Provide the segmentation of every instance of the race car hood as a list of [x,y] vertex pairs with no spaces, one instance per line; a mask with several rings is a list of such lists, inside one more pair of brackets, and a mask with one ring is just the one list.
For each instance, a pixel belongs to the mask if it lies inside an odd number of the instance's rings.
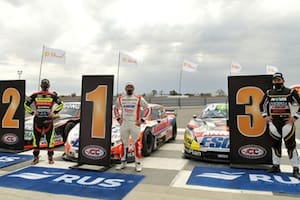
[[200,144],[202,150],[207,149],[205,150],[229,149],[229,133],[228,129],[226,125],[226,119],[220,120],[208,119],[210,120],[206,121],[206,125],[195,128],[192,131],[193,138]]
[[203,120],[207,123],[207,125],[213,128],[217,128],[217,127],[221,129],[224,128],[226,129],[227,125],[226,122],[227,124],[227,119],[223,118],[208,118]]
[[[117,120],[113,119],[112,123],[112,127],[111,138],[112,143],[116,143],[121,141],[120,132],[120,126]],[[80,123],[77,123],[70,131],[68,136],[68,140],[72,145],[72,141],[76,141],[79,137],[80,127]]]
[[228,128],[226,125],[226,119],[204,119],[205,125],[193,128],[193,135],[198,138],[199,137],[215,136],[217,135],[228,136],[229,138],[229,133]]

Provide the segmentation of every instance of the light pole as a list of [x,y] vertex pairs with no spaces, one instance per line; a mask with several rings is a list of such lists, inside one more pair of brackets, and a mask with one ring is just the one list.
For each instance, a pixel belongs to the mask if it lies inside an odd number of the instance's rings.
[[[183,44],[180,42],[174,42],[170,44],[172,45],[170,46],[172,46],[174,50],[175,60],[175,65],[178,65],[179,61],[178,55],[176,54],[178,54],[177,49]],[[181,87],[182,71],[182,63],[178,66],[180,66],[179,81],[179,90],[178,92],[180,96],[178,96],[178,105],[180,110],[181,106]]]
[[20,80],[22,72],[22,70],[18,70],[17,72],[19,77],[19,81]]

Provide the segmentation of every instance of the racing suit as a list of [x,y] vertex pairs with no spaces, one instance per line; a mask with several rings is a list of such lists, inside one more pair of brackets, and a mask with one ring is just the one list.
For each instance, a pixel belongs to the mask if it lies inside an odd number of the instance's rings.
[[[128,146],[128,141],[130,134],[134,142],[135,148],[135,163],[140,162],[142,157],[141,153],[142,145],[141,140],[139,140],[140,134],[140,125],[144,118],[145,118],[149,115],[149,111],[148,104],[145,99],[141,96],[135,95],[124,95],[117,98],[116,104],[114,108],[114,113],[116,117],[120,123],[120,129],[121,139],[123,143],[123,153],[121,156],[121,162],[127,162]],[[141,107],[143,110],[143,118],[141,118]]]
[[283,86],[282,88],[278,89],[273,89],[267,90],[260,104],[260,111],[262,112],[262,116],[265,117],[270,116],[272,120],[269,124],[269,133],[272,139],[272,158],[273,166],[279,166],[280,164],[282,140],[283,139],[289,156],[290,162],[293,167],[298,169],[298,156],[296,147],[295,134],[295,125],[288,122],[289,118],[293,117],[297,120],[300,116],[300,106],[293,116],[291,116],[291,111],[290,106],[292,103],[296,103],[300,105],[300,99],[298,94],[296,90],[290,89]]
[[[48,91],[42,91],[34,93],[30,96],[26,98],[24,105],[26,112],[27,112],[34,116],[33,139],[33,155],[38,158],[40,151],[40,141],[43,134],[45,134],[48,145],[48,155],[49,159],[53,157],[54,151],[54,135],[53,120],[51,115],[54,103],[58,104],[53,111],[53,114],[57,114],[63,107],[64,103],[61,101],[57,95]],[[33,102],[36,110],[35,111],[30,107]]]

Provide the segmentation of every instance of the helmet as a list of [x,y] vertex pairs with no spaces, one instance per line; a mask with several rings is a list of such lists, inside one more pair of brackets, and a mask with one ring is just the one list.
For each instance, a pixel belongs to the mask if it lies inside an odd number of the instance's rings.
[[44,91],[47,90],[50,86],[50,81],[47,79],[42,79],[41,81],[41,85],[40,85],[43,91],[44,89]]

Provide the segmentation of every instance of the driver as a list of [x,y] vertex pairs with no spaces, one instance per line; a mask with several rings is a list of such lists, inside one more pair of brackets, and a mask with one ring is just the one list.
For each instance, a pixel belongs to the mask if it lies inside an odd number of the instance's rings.
[[[33,152],[34,158],[32,162],[33,166],[39,162],[40,144],[40,140],[43,134],[45,133],[48,146],[48,160],[50,165],[54,163],[53,157],[54,153],[54,136],[53,119],[58,116],[56,114],[63,108],[64,104],[55,93],[49,91],[50,83],[48,79],[43,79],[40,85],[42,90],[38,92],[32,94],[31,96],[27,97],[25,103],[24,102],[25,111],[34,116],[33,139]],[[33,102],[35,106],[35,111],[30,107]],[[53,109],[54,103],[58,105]]]
[[[290,162],[293,167],[293,177],[300,179],[298,155],[296,147],[295,134],[295,122],[300,116],[300,99],[298,94],[296,90],[291,89],[284,86],[285,81],[283,77],[282,73],[276,72],[272,78],[273,88],[266,91],[264,96],[260,104],[260,110],[265,121],[269,126],[269,132],[271,137],[272,145],[272,160],[273,166],[267,171],[271,173],[280,172],[280,160],[282,152],[281,148],[283,140],[287,149]],[[290,105],[294,102],[298,102],[298,110],[292,116]]]
[[140,124],[144,122],[144,120],[141,115],[141,108],[143,111],[143,117],[145,118],[148,116],[149,112],[148,104],[145,99],[141,96],[134,94],[134,90],[135,88],[133,82],[128,82],[125,87],[126,94],[117,98],[116,104],[114,108],[114,113],[117,119],[120,124],[120,131],[121,137],[123,144],[122,146],[123,154],[121,158],[121,164],[116,167],[117,171],[118,170],[125,168],[127,161],[128,147],[128,143],[130,134],[134,142],[135,148],[135,168],[138,173],[142,170],[141,159],[141,151],[142,145],[139,139],[140,133]]

